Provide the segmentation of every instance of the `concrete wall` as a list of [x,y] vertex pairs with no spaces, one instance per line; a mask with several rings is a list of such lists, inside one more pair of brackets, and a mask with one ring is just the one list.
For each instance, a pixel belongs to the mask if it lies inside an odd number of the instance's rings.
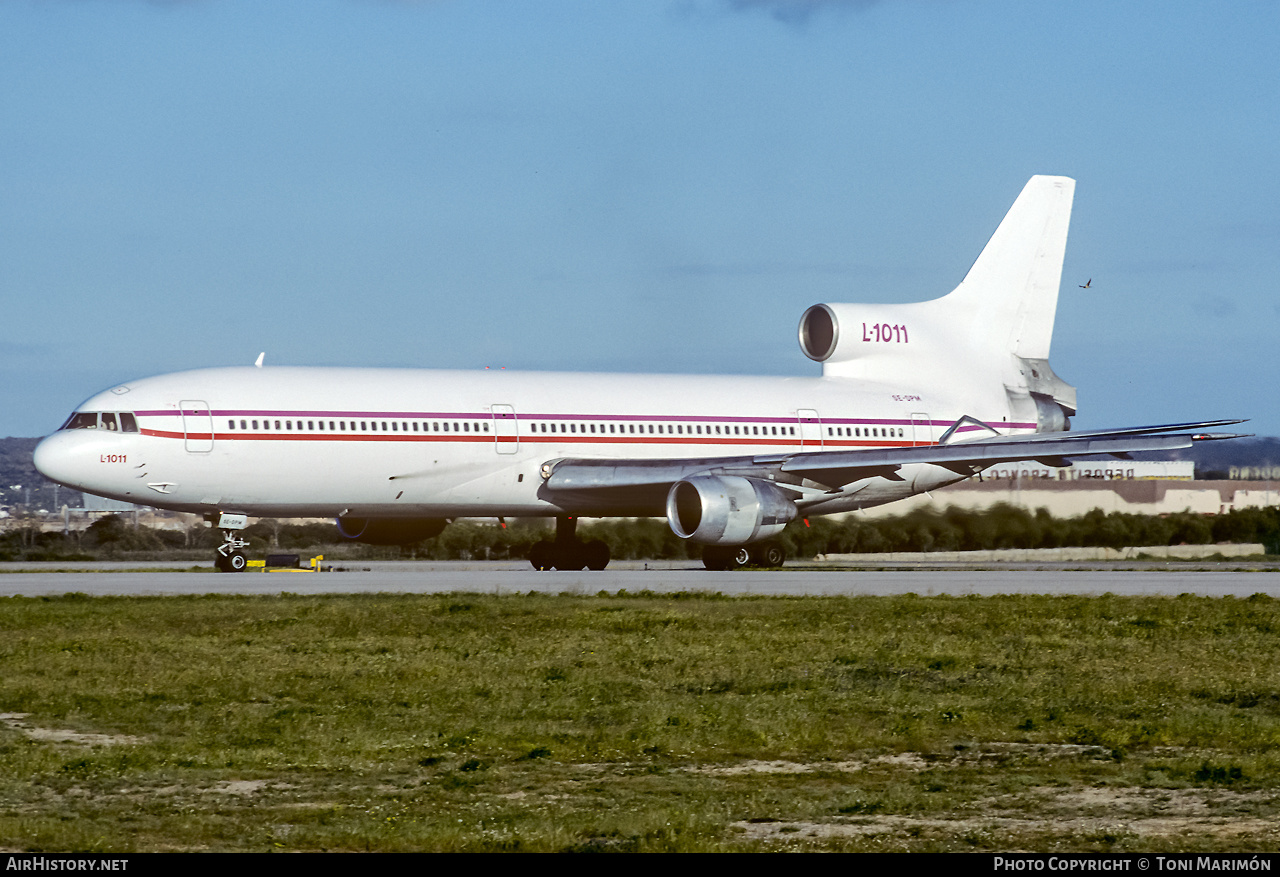
[[1226,558],[1265,555],[1265,547],[1259,543],[1236,544],[1156,546],[1130,547],[1118,549],[1099,547],[1069,547],[1045,549],[1004,549],[998,550],[840,554],[818,555],[817,561],[837,563],[907,562],[914,563],[969,562],[1059,562],[1153,558],[1173,560],[1192,560],[1218,556]]
[[1188,511],[1201,514],[1221,514],[1237,509],[1280,505],[1280,482],[1123,480],[1074,481],[1027,478],[1023,479],[988,479],[980,482],[973,479],[899,502],[854,513],[871,517],[902,515],[914,509],[931,507],[938,510],[951,506],[978,510],[1002,503],[1033,510],[1044,507],[1055,517],[1077,517],[1095,509],[1136,514],[1167,514]]

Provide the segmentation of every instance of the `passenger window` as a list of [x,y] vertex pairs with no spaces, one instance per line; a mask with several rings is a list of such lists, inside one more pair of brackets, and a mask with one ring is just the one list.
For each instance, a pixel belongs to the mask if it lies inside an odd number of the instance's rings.
[[307,421],[307,429],[310,430],[314,430],[315,428],[314,421]]
[[252,425],[252,427],[255,431],[259,428],[259,423],[256,419],[251,421]]

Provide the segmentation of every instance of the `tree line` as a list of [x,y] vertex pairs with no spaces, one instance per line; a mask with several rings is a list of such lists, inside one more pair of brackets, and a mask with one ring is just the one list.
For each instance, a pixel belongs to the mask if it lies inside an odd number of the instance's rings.
[[[790,557],[805,558],[823,554],[952,551],[1072,547],[1127,547],[1262,542],[1269,554],[1280,554],[1280,507],[1243,509],[1212,516],[1184,512],[1162,516],[1093,511],[1077,517],[1056,519],[1044,508],[1033,511],[1003,504],[982,511],[956,508],[916,510],[903,515],[871,519],[855,514],[840,519],[816,518],[793,521],[779,538]],[[463,522],[450,525],[439,536],[401,548],[368,546],[343,540],[332,523],[293,523],[264,518],[244,531],[253,557],[272,552],[325,555],[332,559],[506,560],[524,558],[534,543],[551,537],[550,521],[518,520],[508,526]],[[0,536],[0,560],[208,559],[221,538],[218,532],[201,525],[174,531],[135,525],[125,516],[104,516],[85,530],[71,534],[43,533],[34,528],[17,528]],[[582,520],[578,535],[607,542],[613,559],[699,559],[701,546],[678,539],[662,519]]]

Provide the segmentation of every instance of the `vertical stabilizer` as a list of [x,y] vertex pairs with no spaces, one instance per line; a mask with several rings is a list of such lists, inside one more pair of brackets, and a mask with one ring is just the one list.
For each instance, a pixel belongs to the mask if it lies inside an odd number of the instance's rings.
[[1002,349],[1026,359],[1048,359],[1075,185],[1075,181],[1067,177],[1035,176],[1031,178],[962,282],[947,298],[970,316],[972,331],[985,337],[972,339],[991,349]]

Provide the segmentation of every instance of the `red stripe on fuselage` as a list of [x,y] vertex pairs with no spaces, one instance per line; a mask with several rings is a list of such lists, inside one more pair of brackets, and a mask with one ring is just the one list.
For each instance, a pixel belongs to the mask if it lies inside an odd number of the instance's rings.
[[629,445],[642,444],[732,446],[766,445],[792,447],[804,450],[822,447],[875,448],[912,447],[908,443],[828,440],[824,442],[809,442],[803,445],[796,441],[759,437],[737,438],[712,438],[692,436],[651,437],[571,435],[522,435],[518,438],[478,434],[466,435],[379,434],[313,433],[187,433],[142,429],[141,434],[165,439],[215,441],[323,441],[346,442],[373,441],[418,442],[491,443],[506,444],[531,443],[552,445],[565,443]]

